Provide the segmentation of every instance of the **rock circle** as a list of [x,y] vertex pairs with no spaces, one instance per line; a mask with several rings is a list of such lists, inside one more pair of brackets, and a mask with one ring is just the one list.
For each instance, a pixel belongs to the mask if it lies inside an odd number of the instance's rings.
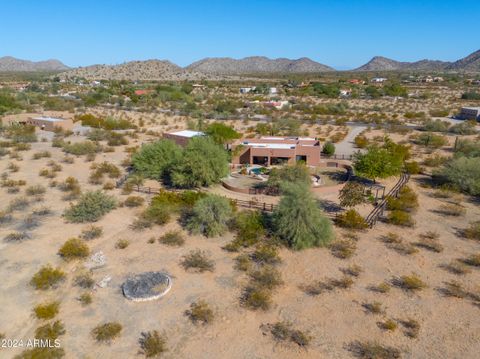
[[171,277],[165,273],[161,272],[148,272],[139,274],[127,279],[122,285],[122,291],[125,297],[130,300],[139,302],[140,301],[149,301],[158,299],[164,296],[171,289],[172,283]]

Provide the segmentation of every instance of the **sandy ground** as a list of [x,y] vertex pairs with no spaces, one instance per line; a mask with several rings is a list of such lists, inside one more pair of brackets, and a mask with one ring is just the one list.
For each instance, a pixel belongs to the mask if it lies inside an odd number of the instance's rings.
[[[21,243],[0,243],[0,305],[2,317],[0,332],[13,339],[32,338],[35,329],[44,323],[32,316],[32,307],[49,299],[61,300],[59,318],[64,322],[67,333],[60,339],[68,358],[130,358],[138,356],[138,339],[142,331],[157,330],[165,333],[168,339],[166,358],[345,358],[353,357],[345,347],[354,340],[373,340],[400,348],[404,358],[477,358],[480,351],[480,333],[479,308],[469,300],[443,297],[438,290],[446,281],[459,280],[468,290],[479,290],[480,271],[474,268],[464,276],[455,276],[439,266],[479,251],[480,243],[459,238],[454,233],[480,217],[479,205],[463,198],[466,215],[459,218],[444,217],[432,211],[442,203],[413,180],[412,185],[419,194],[420,208],[415,215],[416,227],[407,229],[380,224],[372,230],[360,233],[355,254],[352,258],[344,260],[333,257],[328,249],[318,248],[298,252],[282,249],[280,269],[285,284],[275,292],[273,308],[265,313],[243,309],[239,304],[241,289],[247,280],[245,274],[234,269],[234,254],[221,249],[234,237],[231,233],[216,239],[187,235],[184,247],[174,248],[146,241],[180,225],[175,222],[137,233],[128,228],[141,209],[117,208],[95,224],[104,227],[104,236],[88,242],[92,252],[103,251],[107,257],[107,266],[93,272],[96,282],[108,275],[113,278],[106,288],[97,288],[93,293],[93,304],[83,308],[77,299],[81,291],[72,285],[73,276],[83,267],[81,262],[65,263],[55,254],[66,239],[79,235],[87,225],[65,223],[61,216],[68,203],[61,199],[62,191],[48,187],[49,180],[37,175],[50,159],[31,160],[32,154],[40,150],[49,150],[58,163],[64,154],[49,143],[34,143],[30,151],[22,152],[24,160],[18,162],[20,170],[9,177],[16,179],[26,179],[27,185],[42,184],[48,188],[42,203],[33,203],[27,211],[14,213],[15,223],[0,227],[0,238],[15,230],[19,220],[39,206],[49,206],[55,214],[45,219],[40,227],[32,231],[32,238]],[[125,300],[119,287],[128,275],[151,270],[167,271],[173,277],[173,287],[167,295],[158,301],[135,303]],[[444,251],[438,254],[422,250],[410,256],[402,255],[387,247],[378,238],[388,232],[396,232],[409,242],[414,242],[419,234],[430,230],[439,232]],[[340,270],[352,264],[360,265],[363,271],[350,289],[330,292],[314,297],[305,294],[298,286],[317,280],[341,277]],[[294,345],[275,342],[270,335],[262,335],[260,325],[289,319],[297,329],[309,331],[313,338],[311,346],[305,350]],[[46,262],[63,267],[68,279],[56,290],[36,291],[28,284],[34,273]],[[429,286],[417,294],[410,294],[395,288],[386,294],[373,293],[368,287],[411,272],[417,273]],[[183,255],[196,248],[207,251],[215,262],[215,272],[200,274],[187,272],[178,264]],[[190,303],[203,298],[214,307],[216,318],[211,325],[204,327],[193,325],[184,314]],[[406,319],[410,317],[417,319],[421,326],[418,339],[410,339],[404,335],[401,327],[389,334],[378,327],[377,322],[387,318]],[[109,345],[95,343],[90,334],[92,328],[105,321],[119,321],[123,326],[122,336]],[[73,164],[64,164],[57,180],[62,180],[71,175],[77,177],[84,189],[96,187],[87,183],[90,163],[78,157]],[[98,155],[96,162],[107,160],[118,165],[126,155],[120,147],[115,152]],[[385,308],[385,315],[366,314],[361,304],[378,300]],[[4,187],[0,191],[2,209],[11,200],[24,194],[8,194]],[[132,243],[124,250],[116,249],[115,244],[118,239],[127,239]],[[12,358],[19,350],[1,349],[0,358]],[[10,159],[3,157],[0,161],[1,170],[5,171]],[[120,199],[126,198],[114,189],[113,194]],[[337,238],[344,238],[344,232],[336,230]],[[141,143],[142,137],[128,146]]]

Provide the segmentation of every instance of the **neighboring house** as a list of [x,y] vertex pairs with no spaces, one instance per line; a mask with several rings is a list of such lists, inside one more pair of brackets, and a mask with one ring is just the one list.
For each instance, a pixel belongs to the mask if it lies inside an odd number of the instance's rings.
[[266,166],[287,163],[291,164],[299,161],[303,161],[310,166],[317,166],[320,162],[320,151],[321,153],[320,143],[317,139],[306,137],[279,137],[273,136],[271,137],[266,136],[256,139],[243,139],[236,142],[232,145],[232,152],[237,154],[232,159],[232,163],[236,165],[245,164],[251,165],[256,164]]
[[281,109],[289,105],[289,101],[283,100],[285,101],[269,101],[263,102],[264,106],[268,107],[272,107],[280,110]]
[[387,78],[379,77],[374,77],[376,78],[372,78],[371,82],[376,83],[382,83],[388,80]]
[[475,120],[480,122],[480,107],[462,107],[459,116],[458,114],[458,118],[465,120]]
[[277,94],[278,92],[278,91],[277,87],[270,87],[269,90],[269,94]]
[[18,124],[28,125],[32,125],[46,131],[54,131],[60,129],[66,131],[71,131],[73,128],[73,121],[70,119],[57,118],[49,117],[33,117],[25,119],[17,119],[13,118],[9,119],[3,121],[3,124],[7,124],[9,125],[17,123]]
[[348,80],[349,83],[357,85],[361,85],[365,84],[365,81],[358,79],[352,79]]
[[349,97],[351,94],[351,90],[349,89],[341,89],[340,92],[340,96],[343,97]]
[[255,87],[242,87],[241,89],[240,87],[240,92],[241,94],[245,94],[255,90],[257,88]]
[[149,89],[139,89],[134,91],[135,95],[139,96],[146,95],[147,95],[153,92],[153,90]]
[[173,141],[178,145],[183,147],[186,146],[191,138],[199,136],[203,136],[205,135],[203,132],[190,130],[181,130],[183,131],[178,131],[174,132],[166,133],[163,134],[163,138],[172,140]]

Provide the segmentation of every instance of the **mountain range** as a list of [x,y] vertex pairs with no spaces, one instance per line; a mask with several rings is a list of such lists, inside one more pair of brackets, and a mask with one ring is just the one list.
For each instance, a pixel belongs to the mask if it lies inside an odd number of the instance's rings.
[[[132,61],[117,65],[95,65],[84,67],[70,68],[57,60],[51,60],[35,62],[8,57],[0,57],[0,72],[17,71],[59,71],[61,78],[83,77],[89,79],[141,80],[181,80],[221,79],[227,76],[238,76],[270,73],[275,74],[280,74],[332,72],[333,68],[314,61],[308,58],[290,59],[285,58],[271,59],[261,56],[255,56],[241,59],[225,58],[206,58],[195,62],[183,68],[165,60]],[[436,71],[469,72],[480,72],[480,50],[479,50],[461,59],[451,62],[432,60],[423,60],[412,62],[402,62],[379,56],[375,56],[367,63],[351,71]]]
[[0,57],[0,72],[25,72],[48,71],[64,71],[70,68],[58,60],[52,59],[44,61],[35,62],[31,61],[18,59],[10,56],[6,56],[4,57]]

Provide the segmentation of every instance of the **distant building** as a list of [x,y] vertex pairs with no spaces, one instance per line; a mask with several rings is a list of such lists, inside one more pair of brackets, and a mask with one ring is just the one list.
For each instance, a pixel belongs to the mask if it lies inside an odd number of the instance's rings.
[[343,97],[349,97],[351,94],[351,90],[349,89],[341,89],[340,92],[340,96]]
[[272,107],[280,110],[289,105],[289,101],[283,100],[285,101],[267,101],[262,104],[267,107]]
[[205,135],[203,132],[190,130],[181,130],[183,131],[178,131],[174,132],[166,133],[163,134],[163,138],[172,140],[173,141],[178,145],[183,147],[186,146],[191,138]]
[[480,122],[480,107],[462,107],[459,116],[458,114],[458,118],[465,120],[475,120]]
[[270,87],[269,90],[269,94],[277,94],[278,92],[278,91],[277,87]]
[[372,78],[371,82],[376,83],[382,83],[388,80],[387,78],[381,77],[374,77],[376,78]]
[[3,120],[3,124],[11,125],[13,124],[32,125],[46,131],[54,131],[60,129],[66,131],[71,131],[73,128],[73,121],[70,119],[57,118],[49,117],[45,117],[33,117],[25,119],[20,119],[12,118]]
[[134,91],[135,95],[139,96],[146,95],[147,95],[153,92],[153,90],[149,89],[139,89]]
[[352,84],[361,85],[365,84],[365,81],[358,79],[351,79],[347,81]]
[[240,93],[245,94],[255,90],[257,88],[255,87],[243,87],[241,88],[240,89]]
[[437,77],[433,77],[433,81],[436,82],[443,82],[444,80],[444,78],[439,76],[435,76]]
[[320,163],[320,151],[321,153],[320,143],[317,139],[306,137],[279,137],[273,136],[271,137],[265,136],[258,139],[243,139],[236,142],[232,145],[232,150],[239,149],[235,152],[239,154],[232,159],[232,164],[256,164],[264,166],[274,165],[287,163],[291,164],[300,161],[304,161],[307,165],[316,166]]

